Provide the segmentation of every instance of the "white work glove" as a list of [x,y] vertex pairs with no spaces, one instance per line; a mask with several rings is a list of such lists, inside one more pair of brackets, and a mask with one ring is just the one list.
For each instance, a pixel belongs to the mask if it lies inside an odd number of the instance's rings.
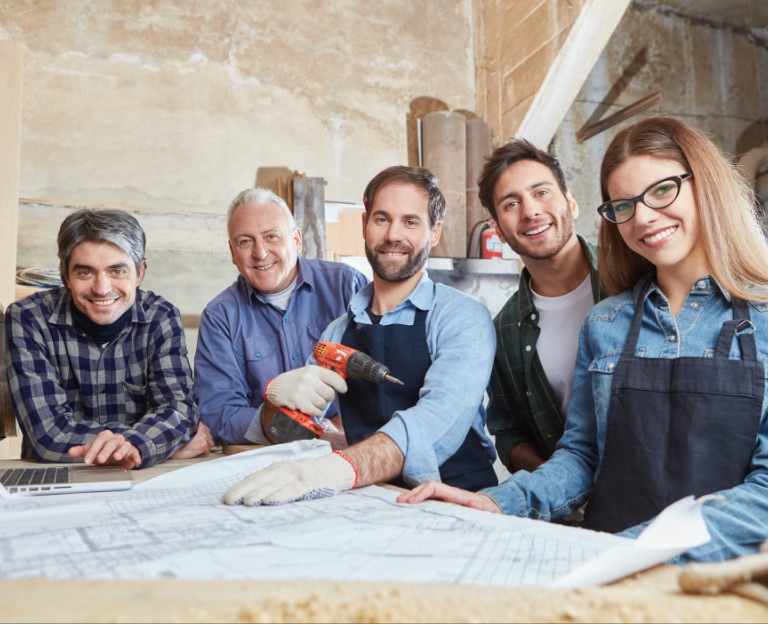
[[225,492],[222,500],[229,505],[243,504],[248,506],[259,505],[279,505],[295,501],[329,497],[358,486],[357,471],[348,458],[337,450],[321,457],[296,461],[285,461],[273,464],[262,470],[249,476]]
[[326,407],[334,398],[336,392],[343,393],[347,392],[347,385],[344,379],[337,373],[316,365],[308,365],[301,368],[285,372],[277,376],[268,383],[265,392],[265,398],[276,406],[284,406],[311,416],[322,416]]

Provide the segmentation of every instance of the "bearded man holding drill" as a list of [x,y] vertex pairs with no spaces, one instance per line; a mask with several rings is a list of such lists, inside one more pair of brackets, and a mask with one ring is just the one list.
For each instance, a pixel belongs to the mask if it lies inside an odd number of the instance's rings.
[[336,395],[349,448],[318,458],[276,463],[248,477],[224,493],[225,504],[278,504],[333,495],[355,487],[385,482],[412,487],[433,479],[472,491],[498,484],[493,465],[496,450],[485,432],[483,397],[489,378],[495,350],[495,333],[489,311],[477,300],[453,288],[430,281],[425,269],[430,250],[439,242],[446,203],[433,174],[424,168],[397,166],[383,170],[370,181],[364,193],[363,235],[367,257],[373,269],[374,280],[351,298],[347,314],[330,323],[320,339],[359,350],[385,366],[404,384],[373,382],[343,377],[310,361],[308,366],[278,375],[266,389],[267,403],[318,416]]

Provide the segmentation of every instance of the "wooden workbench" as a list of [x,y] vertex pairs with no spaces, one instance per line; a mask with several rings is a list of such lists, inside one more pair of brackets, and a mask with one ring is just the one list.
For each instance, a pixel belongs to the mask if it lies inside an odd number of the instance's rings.
[[[574,590],[491,586],[348,583],[331,582],[143,580],[90,580],[0,579],[0,622],[471,622],[768,622],[768,607],[734,595],[707,597],[684,595],[677,588],[678,567],[663,566],[609,586]],[[133,472],[139,482],[168,471],[222,456],[215,454],[204,458],[189,460],[170,460],[159,466]],[[0,462],[0,467],[23,463],[17,460]]]

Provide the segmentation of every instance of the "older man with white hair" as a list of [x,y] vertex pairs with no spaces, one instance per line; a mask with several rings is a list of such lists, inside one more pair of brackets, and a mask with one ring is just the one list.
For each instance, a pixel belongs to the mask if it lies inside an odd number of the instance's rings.
[[260,423],[258,416],[267,382],[282,372],[302,367],[327,325],[345,311],[350,298],[369,281],[362,273],[343,263],[298,257],[302,247],[302,234],[284,200],[269,190],[257,187],[244,190],[230,203],[228,214],[228,233],[231,256],[240,273],[236,281],[211,301],[202,314],[195,360],[195,390],[203,421],[209,426],[216,440],[223,444],[270,443],[258,428],[245,437],[252,422]]

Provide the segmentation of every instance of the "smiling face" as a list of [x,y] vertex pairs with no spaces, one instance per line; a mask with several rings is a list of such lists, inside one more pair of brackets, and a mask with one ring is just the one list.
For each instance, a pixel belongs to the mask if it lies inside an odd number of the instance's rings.
[[499,177],[494,186],[493,201],[498,216],[494,223],[501,239],[523,258],[541,260],[552,258],[562,251],[574,235],[574,221],[578,213],[578,206],[569,193],[563,194],[549,168],[540,162],[529,160],[521,160],[507,168]]
[[257,290],[265,294],[279,293],[287,288],[295,279],[298,271],[297,258],[300,251],[302,242],[300,229],[291,227],[289,218],[284,209],[272,202],[260,204],[247,204],[240,206],[233,212],[229,226],[229,245],[233,262],[247,281]]
[[[640,202],[636,202],[634,218],[617,226],[624,243],[633,251],[657,266],[657,277],[669,272],[685,276],[690,282],[710,272],[704,247],[701,241],[699,211],[694,191],[693,180],[682,181],[679,195],[667,208],[653,209]],[[687,173],[680,164],[673,161],[659,159],[648,156],[634,156],[615,169],[606,180],[606,189],[611,199],[635,197],[657,182],[671,176]]]
[[134,262],[121,250],[111,243],[87,241],[79,244],[72,251],[67,272],[66,284],[69,289],[76,307],[93,322],[99,325],[108,325],[119,319],[134,303],[137,290],[144,276],[144,264],[138,275]]
[[430,229],[429,220],[429,196],[426,190],[410,183],[397,181],[386,184],[378,189],[373,205],[363,217],[363,231],[366,255],[376,277],[388,282],[402,282],[422,272],[431,250],[439,240],[442,223],[437,223],[434,229]]

